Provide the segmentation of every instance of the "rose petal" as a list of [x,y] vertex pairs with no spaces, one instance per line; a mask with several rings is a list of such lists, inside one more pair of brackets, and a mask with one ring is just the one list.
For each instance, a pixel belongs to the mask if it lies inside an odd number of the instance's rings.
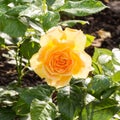
[[45,79],[48,84],[57,88],[62,87],[69,84],[70,81],[72,77],[72,76],[76,78],[86,78],[91,70],[91,57],[86,53],[84,51],[85,46],[86,42],[86,37],[81,30],[78,30],[67,28],[64,30],[61,29],[61,27],[55,27],[50,30],[44,35],[42,36],[40,41],[41,47],[39,51],[34,55],[32,57],[30,61],[30,63],[32,68],[40,77],[45,78]]
[[81,30],[77,30],[68,28],[66,28],[64,32],[66,36],[66,40],[69,41],[73,41],[75,47],[74,50],[79,51],[83,51],[85,47],[86,41],[86,37]]
[[62,28],[60,27],[55,27],[51,29],[45,34],[46,35],[41,36],[40,43],[41,47],[48,45],[48,44],[51,45],[53,44],[54,40],[60,40],[62,38],[63,34]]
[[45,73],[45,72],[42,62],[40,62],[39,57],[39,52],[35,54],[34,54],[30,60],[30,63],[31,67],[35,72],[37,74],[42,78],[44,78],[46,76]]
[[75,74],[79,73],[80,70],[84,67],[85,67],[85,63],[83,61],[80,57],[78,53],[72,53],[74,54],[70,53],[72,54],[73,61],[74,59],[74,64],[72,73]]
[[61,78],[57,80],[47,79],[46,78],[46,82],[49,83],[47,84],[53,86],[57,88],[58,88],[68,85],[72,77],[73,76],[63,76],[65,77],[61,76]]
[[81,52],[80,54],[80,58],[83,62],[85,66],[84,67],[83,66],[81,70],[80,68],[80,71],[76,74],[73,75],[73,77],[78,79],[79,78],[86,78],[91,70],[92,70],[91,64],[92,62],[91,57],[85,52]]
[[72,77],[73,76],[65,76],[61,77],[61,78],[58,82],[57,80],[56,87],[57,88],[58,88],[68,85]]

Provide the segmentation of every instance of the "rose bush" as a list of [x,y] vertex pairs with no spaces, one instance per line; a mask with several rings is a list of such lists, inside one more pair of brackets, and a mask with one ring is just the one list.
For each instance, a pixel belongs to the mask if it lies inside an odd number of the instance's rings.
[[41,37],[40,43],[41,47],[39,51],[35,54],[34,54],[30,60],[30,63],[32,68],[41,78],[45,78],[45,79],[48,84],[57,88],[62,87],[68,84],[72,77],[77,78],[85,78],[87,77],[89,72],[91,69],[91,58],[84,50],[86,43],[86,37],[81,30],[79,30],[67,28],[64,30],[63,31],[61,27],[55,27],[51,29],[46,33],[46,34]]

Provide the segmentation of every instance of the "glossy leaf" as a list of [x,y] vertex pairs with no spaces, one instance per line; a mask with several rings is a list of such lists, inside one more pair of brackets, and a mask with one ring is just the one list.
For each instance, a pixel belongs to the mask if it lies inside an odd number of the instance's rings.
[[20,52],[25,58],[30,59],[34,53],[35,54],[40,48],[40,44],[34,41],[31,41],[29,37],[28,39],[25,39],[23,43],[22,43],[20,48]]
[[104,55],[111,56],[112,56],[112,52],[110,50],[102,48],[95,48],[94,53],[92,58],[93,62],[94,71],[92,72],[95,74],[106,74],[104,73],[108,74],[110,74],[106,72],[109,72],[107,71],[112,72],[108,70],[110,70],[114,68],[111,66],[111,62],[107,64],[104,64],[107,66],[104,66],[100,63],[102,62],[103,63],[107,62],[103,59],[101,60],[103,61],[100,61],[100,57]]
[[98,63],[93,61],[92,65],[94,69],[93,72],[94,75],[101,74],[103,74],[103,70],[101,65]]
[[98,61],[98,57],[103,54],[110,55],[111,57],[112,53],[110,50],[103,48],[95,48],[94,54],[92,58],[94,62],[97,62]]
[[76,2],[71,1],[67,1],[65,5],[61,8],[61,11],[63,11],[76,16],[85,16],[96,13],[106,8],[106,7],[101,1],[91,0],[83,0],[79,1],[74,1]]
[[25,34],[27,27],[26,25],[25,25],[16,18],[10,18],[4,15],[0,16],[0,31],[4,32],[13,37],[17,37],[22,36]]
[[32,101],[30,113],[31,117],[31,120],[54,120],[56,116],[56,106],[54,104],[54,102],[53,104],[51,100],[46,102],[47,101],[41,101],[37,99],[35,99]]
[[119,82],[120,80],[120,71],[117,71],[117,72],[113,74],[112,79],[114,82]]
[[16,0],[0,0],[0,3],[7,5],[12,2],[15,3]]
[[113,56],[113,61],[114,63],[119,65],[120,67],[120,49],[119,48],[115,48],[112,50]]
[[86,42],[86,47],[90,46],[94,40],[96,38],[94,36],[86,34],[87,41]]
[[6,5],[1,2],[0,3],[0,16],[5,13],[7,12],[7,10],[11,9]]
[[0,120],[14,120],[16,116],[14,111],[9,107],[5,107],[7,108],[0,108]]
[[111,87],[107,89],[106,90],[106,91],[102,93],[101,98],[104,99],[108,98],[118,90],[119,90],[119,86],[115,86]]
[[118,103],[114,100],[110,99],[106,99],[104,100],[96,102],[98,101],[94,102],[92,102],[87,105],[86,108],[85,107],[82,113],[82,119],[85,120],[90,120],[88,119],[92,120],[90,119],[95,120],[109,120],[118,112],[119,108],[117,106]]
[[58,23],[63,26],[67,26],[71,27],[78,23],[84,25],[89,23],[87,21],[79,20],[68,20]]
[[30,105],[25,102],[24,100],[20,99],[14,104],[14,105],[12,109],[16,112],[16,115],[18,115],[22,116],[27,115],[30,111]]
[[41,16],[43,13],[42,6],[38,6],[34,4],[30,4],[29,7],[26,7],[28,8],[20,12],[20,16],[26,16],[31,18],[35,18]]
[[20,15],[18,14],[27,8],[27,6],[25,5],[21,5],[14,7],[7,11],[6,14],[12,16],[16,16],[16,17]]
[[65,87],[59,90],[58,93],[57,97],[58,107],[61,114],[61,118],[64,120],[73,120],[80,112],[81,111],[84,104],[84,100],[83,102],[85,95],[85,91],[81,88],[75,85],[71,86],[71,87],[69,86]]
[[41,23],[44,30],[45,31],[46,31],[51,28],[51,27],[56,26],[60,19],[60,16],[58,12],[54,12],[51,11],[47,12],[43,17],[42,15]]
[[55,10],[59,9],[59,8],[65,4],[65,0],[47,0],[47,4],[50,9]]
[[99,104],[95,103],[95,113],[93,119],[94,120],[100,120],[98,119],[108,120],[114,116],[117,112],[119,110],[117,106],[118,103],[114,100],[110,99],[106,99],[106,100],[100,102]]
[[4,39],[0,37],[0,47],[5,44],[5,43]]
[[110,55],[103,54],[98,57],[98,61],[99,63],[104,65],[108,63],[108,61],[109,63],[112,58]]
[[50,95],[51,95],[51,94],[53,90],[53,89],[47,86],[43,85],[42,85],[40,86],[39,86],[31,88],[27,88],[21,91],[20,94],[20,98],[26,102],[27,104],[31,104],[32,100],[36,98],[40,100],[48,100]]
[[101,95],[106,92],[106,91],[110,86],[110,78],[106,77],[108,76],[102,75],[98,75],[94,76],[90,83],[88,85],[88,92],[94,96],[95,97],[101,99]]
[[16,1],[19,3],[31,3],[35,0],[18,0],[20,1]]

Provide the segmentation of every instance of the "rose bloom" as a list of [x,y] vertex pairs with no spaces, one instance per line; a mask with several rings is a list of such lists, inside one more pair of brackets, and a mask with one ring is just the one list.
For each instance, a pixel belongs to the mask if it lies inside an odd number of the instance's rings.
[[45,80],[48,84],[57,88],[65,86],[69,83],[72,77],[77,78],[86,78],[88,75],[89,71],[91,71],[91,58],[84,50],[86,42],[86,37],[81,30],[79,30],[67,28],[64,30],[63,31],[61,27],[55,27],[51,29],[46,33],[46,34],[41,37],[40,43],[41,47],[39,51],[35,54],[34,54],[30,60],[30,63],[32,68],[41,78],[45,78]]

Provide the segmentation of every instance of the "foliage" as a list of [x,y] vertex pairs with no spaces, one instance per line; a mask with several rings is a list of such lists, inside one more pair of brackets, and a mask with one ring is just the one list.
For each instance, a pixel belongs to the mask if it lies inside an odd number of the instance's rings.
[[[26,69],[30,70],[29,64],[29,60],[34,53],[39,50],[40,47],[39,42],[40,36],[46,32],[49,29],[54,26],[60,25],[64,27],[68,26],[71,27],[79,23],[83,25],[88,23],[88,21],[79,20],[75,20],[75,16],[85,16],[97,13],[108,7],[98,0],[0,0],[0,48],[4,48],[8,50],[11,57],[15,62],[18,74],[18,79],[16,83],[12,83],[5,87],[0,86],[0,120],[13,120],[17,119],[22,120],[102,120],[116,120],[120,119],[120,109],[119,105],[120,101],[120,48],[115,48],[111,51],[107,49],[99,48],[95,48],[94,54],[92,58],[93,64],[93,70],[87,79],[72,79],[69,86],[66,86],[62,88],[56,89],[44,84],[32,87],[26,87],[28,88],[21,87],[22,77],[27,73]],[[86,34],[87,40],[86,47],[89,47],[94,39],[94,37],[90,35]],[[64,21],[61,19],[63,15],[69,18]]]

